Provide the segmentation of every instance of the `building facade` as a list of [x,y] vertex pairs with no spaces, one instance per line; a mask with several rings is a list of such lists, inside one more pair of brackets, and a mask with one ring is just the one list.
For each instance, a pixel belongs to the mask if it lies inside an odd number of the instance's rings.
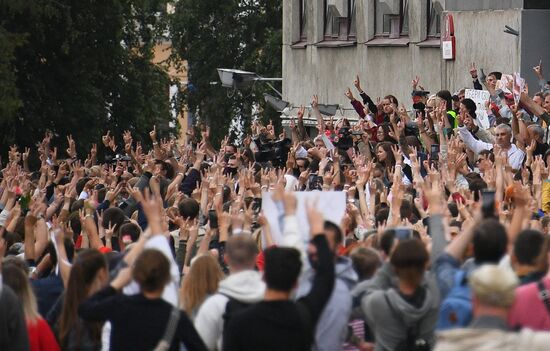
[[[351,108],[349,101],[344,95],[346,89],[353,86],[354,77],[359,74],[363,89],[374,99],[392,93],[409,108],[411,104],[411,81],[416,76],[420,76],[420,85],[434,93],[441,89],[447,89],[453,92],[461,88],[471,86],[469,67],[474,62],[487,73],[497,71],[508,73],[520,72],[531,87],[538,87],[532,68],[542,59],[550,71],[550,1],[544,0],[283,0],[283,99],[294,106],[309,105],[313,94],[319,94],[319,103],[338,104],[345,108]],[[454,60],[443,60],[441,47],[441,31],[445,32],[444,16],[448,13],[453,17],[456,56]],[[519,36],[503,32],[506,25],[519,32]],[[350,111],[342,110],[343,115],[356,115]]]

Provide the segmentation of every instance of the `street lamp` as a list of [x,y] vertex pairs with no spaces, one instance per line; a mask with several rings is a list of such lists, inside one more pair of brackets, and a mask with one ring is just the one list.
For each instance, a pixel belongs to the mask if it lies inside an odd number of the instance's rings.
[[237,89],[241,87],[245,86],[258,81],[266,82],[266,84],[282,98],[282,94],[274,87],[268,82],[275,81],[282,81],[282,78],[267,78],[259,76],[257,73],[253,72],[246,71],[234,69],[217,68],[217,70],[223,87]]

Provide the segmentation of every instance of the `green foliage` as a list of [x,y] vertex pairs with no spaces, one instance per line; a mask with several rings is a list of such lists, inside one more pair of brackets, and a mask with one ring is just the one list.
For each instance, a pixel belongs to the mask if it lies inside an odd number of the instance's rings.
[[276,112],[270,108],[266,109],[262,94],[270,90],[263,84],[259,83],[250,88],[243,89],[228,98],[228,90],[219,85],[211,85],[210,82],[220,82],[216,68],[233,68],[252,71],[264,76],[279,77],[282,73],[282,1],[264,0],[179,0],[176,5],[176,10],[171,22],[172,43],[177,57],[188,61],[190,84],[184,92],[183,98],[190,111],[199,115],[201,122],[211,127],[211,134],[214,141],[219,141],[228,131],[231,120],[240,114],[243,118],[246,126],[250,125],[250,119],[253,105],[259,103],[264,112],[262,116],[265,120],[272,119],[275,124],[279,123]]
[[109,129],[118,137],[125,128],[133,131],[136,140],[148,140],[147,134],[153,124],[158,124],[160,132],[168,130],[168,123],[172,120],[168,98],[169,79],[167,73],[151,62],[153,45],[160,40],[167,27],[166,0],[3,0],[0,4],[0,103],[0,128],[3,132],[0,141],[4,154],[8,144],[15,143],[21,146],[33,145],[48,130],[59,136],[54,142],[66,149],[65,135],[72,134],[75,138],[80,156],[85,156],[92,142],[100,142],[102,134]]

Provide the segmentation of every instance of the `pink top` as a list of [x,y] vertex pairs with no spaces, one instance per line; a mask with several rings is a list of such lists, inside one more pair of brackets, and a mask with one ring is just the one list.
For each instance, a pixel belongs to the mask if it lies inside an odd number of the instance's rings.
[[[532,283],[518,287],[516,290],[516,297],[508,317],[508,323],[511,328],[529,328],[535,330],[541,330],[550,331],[550,312],[542,301],[539,296],[539,290],[536,283]],[[542,279],[546,289],[550,290],[550,277],[546,277]]]

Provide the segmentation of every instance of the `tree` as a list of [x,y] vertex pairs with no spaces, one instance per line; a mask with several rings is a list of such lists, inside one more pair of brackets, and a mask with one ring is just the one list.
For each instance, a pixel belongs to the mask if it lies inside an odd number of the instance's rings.
[[27,0],[5,0],[0,3],[0,84],[0,127],[4,132],[0,141],[4,151],[11,142],[26,147],[36,142],[48,130],[60,137],[53,141],[66,148],[65,135],[72,134],[77,141],[79,156],[84,156],[92,142],[99,142],[103,133],[109,129],[117,136],[126,129],[133,130],[136,140],[148,140],[147,134],[153,124],[157,124],[160,131],[168,132],[168,124],[172,119],[168,97],[169,77],[163,69],[151,63],[152,50],[156,42],[163,39],[167,21],[165,11],[167,0]]
[[282,72],[282,1],[262,0],[181,0],[176,3],[175,13],[172,17],[170,31],[176,58],[187,60],[189,83],[182,95],[184,102],[190,111],[199,115],[202,122],[210,126],[213,139],[218,141],[227,133],[231,121],[239,116],[243,119],[247,126],[250,122],[250,116],[254,105],[259,104],[264,113],[262,117],[266,120],[273,119],[274,123],[278,123],[277,113],[271,109],[266,109],[262,93],[269,90],[263,85],[258,83],[252,88],[236,91],[233,96],[228,97],[228,90],[209,83],[220,81],[215,68],[236,68],[255,72],[267,76],[280,76]]

